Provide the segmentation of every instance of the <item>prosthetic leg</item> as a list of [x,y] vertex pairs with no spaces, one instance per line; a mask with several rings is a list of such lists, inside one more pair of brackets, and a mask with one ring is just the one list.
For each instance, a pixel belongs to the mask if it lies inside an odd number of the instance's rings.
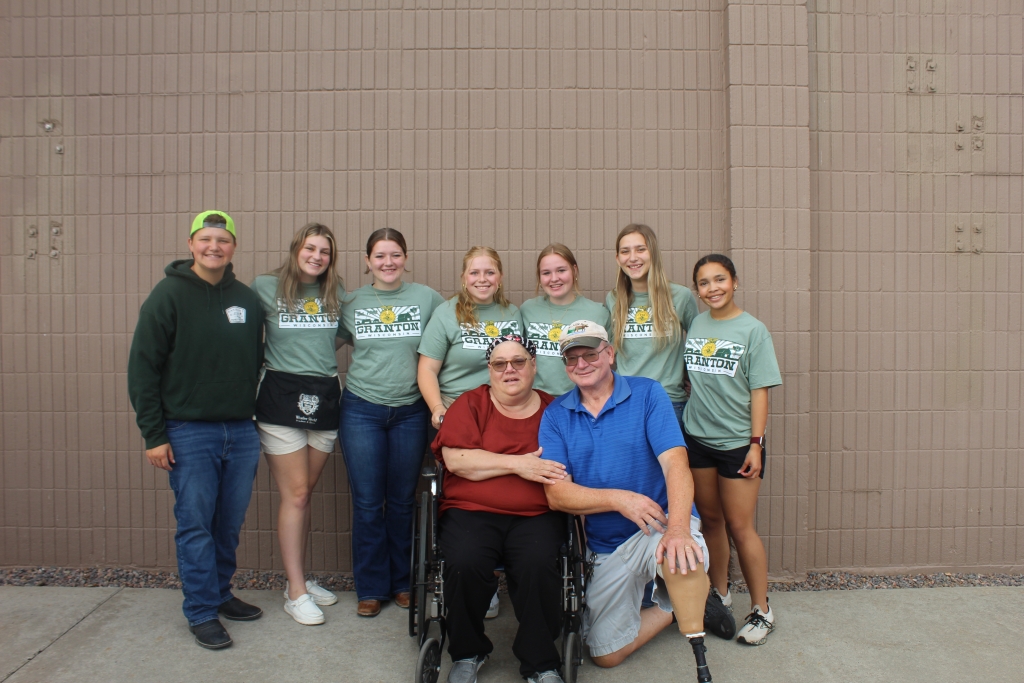
[[709,579],[702,563],[698,563],[697,569],[689,571],[684,575],[677,570],[675,574],[669,573],[664,562],[657,567],[658,577],[664,582],[669,594],[680,631],[690,642],[696,661],[698,683],[711,683],[712,679],[706,662],[703,625],[704,608],[710,585]]

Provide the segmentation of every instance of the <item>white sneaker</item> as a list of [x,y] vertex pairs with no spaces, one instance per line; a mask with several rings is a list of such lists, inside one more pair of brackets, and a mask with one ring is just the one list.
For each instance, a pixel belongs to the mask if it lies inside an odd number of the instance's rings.
[[295,600],[286,599],[284,605],[284,610],[297,622],[304,625],[317,625],[322,624],[326,621],[323,613],[315,603],[310,593],[306,593]]
[[487,659],[486,654],[481,656],[473,657],[454,661],[447,679],[448,683],[477,683],[478,680],[477,673]]
[[484,619],[495,619],[499,614],[499,608],[500,606],[498,592],[496,591],[492,598],[488,609],[485,615]]
[[736,639],[738,642],[750,645],[761,645],[765,643],[768,635],[772,632],[775,626],[775,619],[774,614],[770,606],[767,613],[762,612],[759,606],[755,606],[753,611],[746,618],[746,624],[740,629]]
[[557,671],[549,670],[550,671],[540,672],[526,678],[527,683],[564,683],[564,681]]
[[[322,606],[334,605],[338,600],[337,596],[331,592],[321,587],[313,580],[307,580],[305,583],[306,591],[312,598],[315,604]],[[286,581],[286,585],[284,591],[285,600],[289,599],[289,582]]]

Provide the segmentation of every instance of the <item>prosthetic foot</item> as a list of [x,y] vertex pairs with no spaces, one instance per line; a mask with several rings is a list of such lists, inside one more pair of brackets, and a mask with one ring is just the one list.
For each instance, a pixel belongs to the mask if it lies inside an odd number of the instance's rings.
[[703,633],[687,636],[692,647],[696,663],[698,683],[712,683],[712,678],[706,660],[705,654],[707,649],[704,643]]
[[684,575],[677,570],[674,574],[667,571],[663,564],[658,566],[658,576],[664,583],[671,600],[681,634],[689,640],[695,657],[698,683],[713,683],[705,656],[706,650],[703,627],[704,609],[710,583],[702,564],[698,564],[697,569],[689,571]]

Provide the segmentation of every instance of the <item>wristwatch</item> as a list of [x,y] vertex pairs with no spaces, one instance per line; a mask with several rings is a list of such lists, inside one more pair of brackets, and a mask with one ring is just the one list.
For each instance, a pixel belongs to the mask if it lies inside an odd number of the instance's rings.
[[761,446],[763,449],[764,443],[764,437],[763,435],[759,437],[750,437],[750,444],[753,445],[755,444]]

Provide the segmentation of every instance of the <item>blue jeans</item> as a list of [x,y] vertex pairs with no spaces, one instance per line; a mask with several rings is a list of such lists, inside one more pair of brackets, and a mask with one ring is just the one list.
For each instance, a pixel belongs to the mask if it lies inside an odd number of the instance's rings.
[[686,401],[677,403],[673,402],[672,405],[679,424],[681,431],[683,428],[684,420],[683,416],[686,404]]
[[175,537],[179,574],[184,592],[183,611],[191,627],[215,619],[219,605],[232,598],[231,581],[236,569],[236,553],[240,532],[250,500],[260,456],[260,445],[254,422],[250,420],[214,422],[166,420],[166,429],[175,460],[169,479],[175,498],[174,512],[177,524]]
[[409,570],[411,533],[416,492],[426,441],[430,413],[422,399],[409,406],[391,407],[366,401],[346,389],[342,397],[342,421],[339,433],[348,474],[353,506],[352,533],[353,569],[358,600],[388,600],[396,594],[410,590]]

